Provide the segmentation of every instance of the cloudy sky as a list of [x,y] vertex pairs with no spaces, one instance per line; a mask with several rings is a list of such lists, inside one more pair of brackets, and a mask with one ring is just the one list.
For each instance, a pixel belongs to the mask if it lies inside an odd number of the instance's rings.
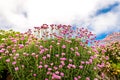
[[98,37],[96,38],[100,39],[104,37],[108,34],[112,32],[116,32],[119,31],[120,33],[120,0],[0,0],[0,29],[6,29],[4,30],[11,29],[23,32],[30,28],[32,29],[35,26],[39,26],[42,24],[64,24],[69,24],[73,26],[79,27],[83,27],[87,28],[97,35]]

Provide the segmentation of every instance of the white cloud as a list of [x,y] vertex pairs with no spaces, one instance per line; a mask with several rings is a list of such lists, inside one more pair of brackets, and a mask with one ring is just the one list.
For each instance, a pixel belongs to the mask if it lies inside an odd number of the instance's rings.
[[[115,24],[117,25],[118,18],[119,14],[113,12],[95,17],[91,17],[91,15],[94,15],[97,10],[101,8],[106,7],[111,4],[115,3],[116,1],[120,1],[120,0],[0,0],[0,15],[4,16],[3,17],[2,19],[6,20],[6,24],[10,24],[12,25],[14,30],[21,31],[25,31],[29,28],[33,28],[35,26],[40,26],[40,25],[45,23],[49,24],[53,23],[62,24],[74,24],[79,25],[83,27],[87,27],[90,25],[92,26],[93,32],[97,33],[95,34],[101,34],[99,33],[105,32],[109,29],[106,28],[109,28],[114,29],[110,27]],[[26,18],[23,14],[23,12],[25,12],[27,13],[27,17]],[[116,28],[120,29],[117,27],[116,27]]]

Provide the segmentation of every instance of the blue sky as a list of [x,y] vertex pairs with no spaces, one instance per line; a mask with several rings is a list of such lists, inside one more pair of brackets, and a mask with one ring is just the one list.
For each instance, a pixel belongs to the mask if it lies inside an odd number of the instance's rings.
[[0,29],[6,29],[4,30],[10,29],[14,29],[12,30],[23,32],[27,31],[27,29],[31,28],[31,29],[35,26],[39,26],[46,23],[47,24],[62,24],[73,25],[77,27],[83,27],[87,28],[95,34],[97,35],[97,39],[103,39],[106,35],[111,33],[120,31],[120,22],[119,24],[120,18],[120,0],[0,0]]

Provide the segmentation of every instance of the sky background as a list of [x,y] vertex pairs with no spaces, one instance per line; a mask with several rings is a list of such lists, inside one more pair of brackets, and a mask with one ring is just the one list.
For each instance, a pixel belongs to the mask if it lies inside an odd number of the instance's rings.
[[107,35],[113,32],[120,32],[120,0],[0,0],[0,29],[9,30],[7,29],[12,29],[16,31],[24,32],[28,30],[26,29],[31,29],[35,26],[40,26],[43,24],[64,24],[69,25],[69,24],[76,27],[84,27],[88,29],[97,35],[97,39],[102,39]]

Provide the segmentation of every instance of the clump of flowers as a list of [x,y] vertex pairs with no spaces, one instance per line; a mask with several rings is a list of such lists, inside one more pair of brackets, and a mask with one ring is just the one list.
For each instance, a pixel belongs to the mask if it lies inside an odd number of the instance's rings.
[[[19,80],[19,79],[23,80],[27,80],[31,79],[36,80],[42,79],[41,80],[89,80],[97,80],[98,78],[98,70],[100,70],[105,67],[105,62],[99,63],[98,62],[97,58],[99,58],[99,50],[97,50],[95,46],[91,44],[96,42],[98,42],[93,39],[95,39],[95,35],[88,31],[87,29],[81,28],[71,29],[73,28],[69,25],[56,25],[52,24],[52,25],[43,24],[43,25],[39,27],[35,27],[34,34],[32,34],[31,30],[25,33],[16,34],[13,38],[13,36],[8,36],[10,37],[6,38],[4,43],[0,45],[1,46],[0,48],[1,60],[6,66],[10,74],[15,80]],[[101,73],[101,76],[104,80],[104,73]],[[104,59],[108,59],[106,55]],[[90,44],[93,46],[88,46],[88,44]]]

